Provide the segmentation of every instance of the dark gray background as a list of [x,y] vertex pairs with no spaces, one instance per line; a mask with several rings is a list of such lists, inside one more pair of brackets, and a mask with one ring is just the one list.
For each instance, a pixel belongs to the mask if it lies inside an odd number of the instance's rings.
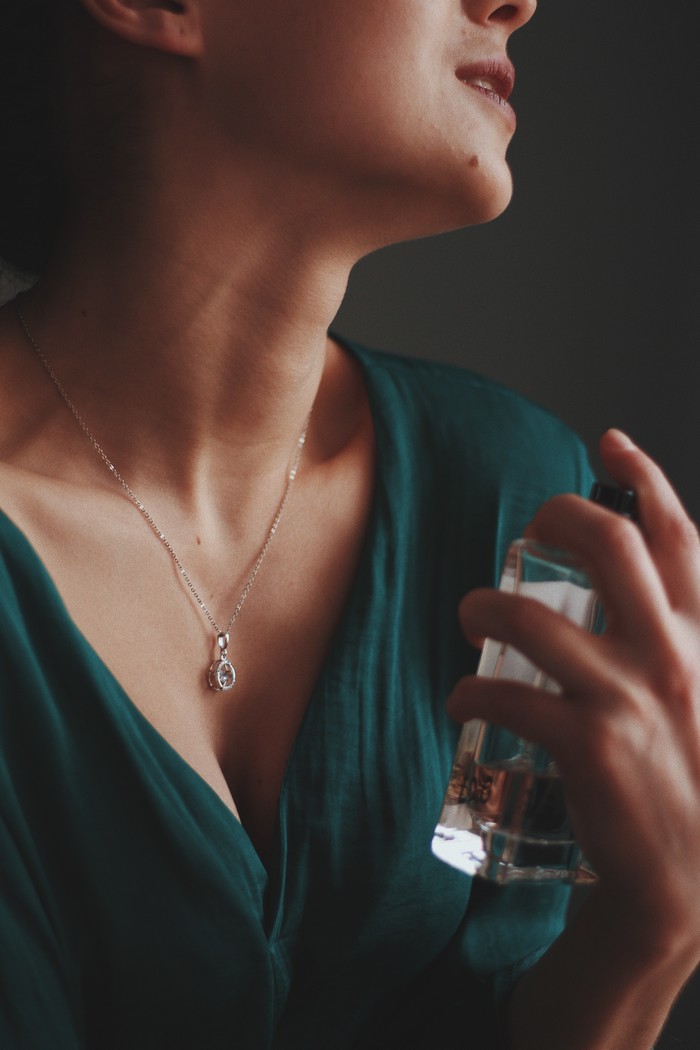
[[[486,226],[391,248],[371,256],[356,267],[335,327],[345,335],[384,349],[461,363],[500,380],[553,410],[581,434],[597,467],[597,436],[610,425],[624,428],[663,465],[695,520],[700,520],[698,415],[700,262],[696,251],[700,214],[696,156],[700,89],[695,49],[699,26],[695,5],[688,2],[573,4],[564,0],[543,0],[533,23],[513,38],[510,50],[519,74],[514,99],[520,125],[509,155],[515,178],[515,198],[505,216]],[[700,974],[686,987],[657,1050],[700,1049]]]

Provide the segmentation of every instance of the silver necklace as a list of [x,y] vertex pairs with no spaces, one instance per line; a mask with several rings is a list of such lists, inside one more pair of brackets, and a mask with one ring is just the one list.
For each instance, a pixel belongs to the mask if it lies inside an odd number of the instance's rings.
[[143,503],[133,491],[116,467],[110,460],[75,407],[42,350],[35,341],[19,305],[15,302],[16,313],[27,338],[63,400],[102,461],[124,490],[170,555],[184,581],[215,632],[218,652],[207,673],[207,681],[210,688],[218,692],[232,689],[236,681],[236,670],[228,654],[231,631],[252,588],[259,570],[282,518],[298,468],[307,433],[310,416],[306,420],[303,430],[296,444],[282,497],[270,529],[254,563],[241,594],[225,629],[221,629],[201,597],[171,544]]

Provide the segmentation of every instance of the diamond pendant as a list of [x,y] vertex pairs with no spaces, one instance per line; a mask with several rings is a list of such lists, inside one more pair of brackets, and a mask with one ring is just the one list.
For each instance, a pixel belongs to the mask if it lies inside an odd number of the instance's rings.
[[233,688],[236,681],[236,672],[232,662],[228,659],[227,652],[230,637],[228,633],[220,633],[216,639],[220,650],[219,656],[212,664],[208,673],[208,684],[213,691],[227,691]]

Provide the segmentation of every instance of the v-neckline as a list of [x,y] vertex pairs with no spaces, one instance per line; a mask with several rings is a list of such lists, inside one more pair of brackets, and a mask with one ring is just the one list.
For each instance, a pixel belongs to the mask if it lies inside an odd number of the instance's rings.
[[240,818],[231,809],[212,786],[165,737],[138,707],[113,671],[85,635],[70,613],[58,587],[40,555],[24,532],[0,506],[0,538],[5,530],[15,534],[36,566],[77,641],[107,680],[132,720],[163,750],[218,814],[219,822],[232,829],[232,834],[241,842],[259,882],[268,892],[266,932],[271,943],[280,931],[284,914],[284,893],[286,877],[286,834],[285,805],[291,773],[309,723],[318,705],[331,669],[337,658],[342,639],[350,634],[360,595],[364,592],[372,571],[372,549],[378,533],[381,518],[379,486],[385,483],[381,433],[382,415],[375,383],[367,358],[359,347],[333,334],[333,338],[359,362],[362,372],[375,438],[374,487],[358,565],[344,604],[342,615],[332,637],[320,671],[312,689],[297,733],[289,753],[281,783],[277,807],[275,832],[269,867],[265,865]]

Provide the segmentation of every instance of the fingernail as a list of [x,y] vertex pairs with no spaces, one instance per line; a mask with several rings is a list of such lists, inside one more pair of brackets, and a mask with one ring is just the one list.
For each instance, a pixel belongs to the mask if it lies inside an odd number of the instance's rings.
[[621,449],[636,449],[637,447],[630,437],[624,432],[616,428],[612,428],[606,431],[606,437],[611,438],[616,442]]

